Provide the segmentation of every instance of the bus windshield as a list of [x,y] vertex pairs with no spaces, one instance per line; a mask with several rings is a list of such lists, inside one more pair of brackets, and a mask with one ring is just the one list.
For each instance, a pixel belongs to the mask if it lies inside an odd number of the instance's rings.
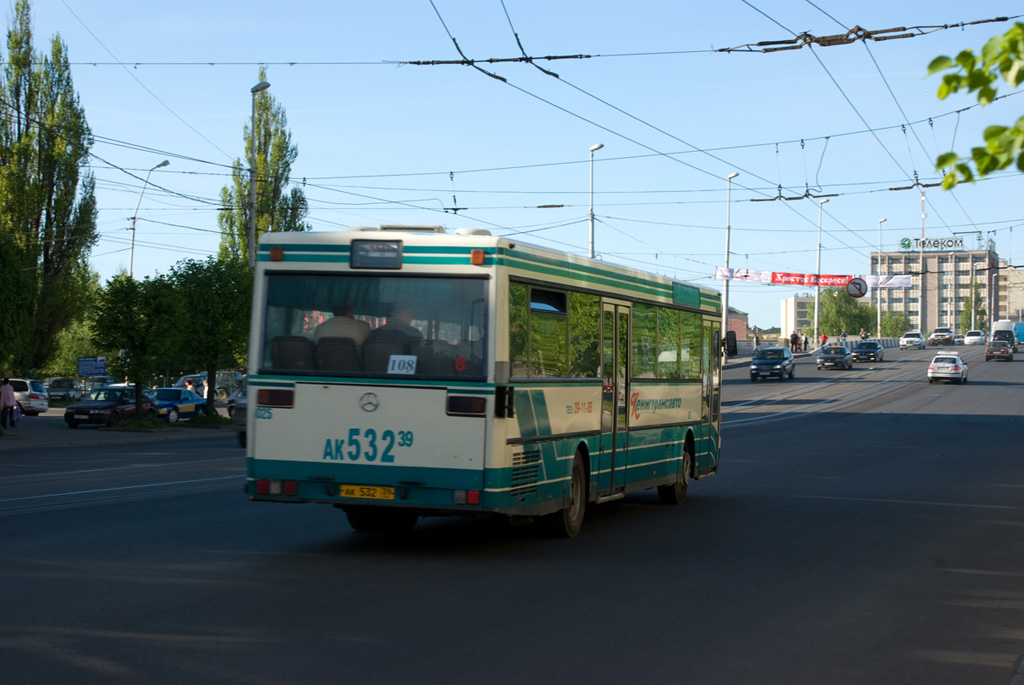
[[268,273],[267,277],[259,364],[261,372],[318,375],[353,375],[377,377],[453,378],[481,378],[485,375],[486,279],[445,276],[356,275]]

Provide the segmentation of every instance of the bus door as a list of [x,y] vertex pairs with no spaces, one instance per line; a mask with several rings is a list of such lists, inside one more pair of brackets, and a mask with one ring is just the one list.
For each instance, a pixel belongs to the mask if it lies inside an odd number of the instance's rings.
[[605,301],[603,305],[602,328],[602,371],[603,377],[601,450],[598,462],[598,498],[621,496],[625,489],[629,434],[628,427],[630,390],[629,385],[629,358],[630,308],[628,304]]
[[705,433],[708,441],[704,455],[694,455],[697,462],[696,466],[699,473],[716,470],[718,461],[720,420],[721,408],[721,383],[722,353],[721,322],[704,320],[704,331],[702,381],[703,395],[703,415],[702,419],[705,423]]

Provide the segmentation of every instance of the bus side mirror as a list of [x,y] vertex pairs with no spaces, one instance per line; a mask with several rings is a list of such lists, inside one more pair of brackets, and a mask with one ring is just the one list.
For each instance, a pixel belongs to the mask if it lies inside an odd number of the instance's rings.
[[725,337],[725,351],[726,355],[732,357],[737,355],[737,340],[735,331],[727,331]]

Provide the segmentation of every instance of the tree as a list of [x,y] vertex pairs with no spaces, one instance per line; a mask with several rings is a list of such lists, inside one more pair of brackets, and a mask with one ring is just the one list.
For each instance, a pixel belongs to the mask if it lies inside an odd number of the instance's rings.
[[136,387],[136,415],[141,416],[141,389],[156,373],[160,359],[170,353],[181,337],[187,337],[188,331],[181,325],[182,311],[181,299],[175,291],[173,283],[165,276],[148,277],[141,281],[133,279],[126,274],[119,274],[109,281],[106,288],[100,295],[96,306],[94,340],[98,346],[105,349],[120,350],[122,356],[112,365],[115,370],[124,374]]
[[8,56],[0,81],[6,113],[0,130],[0,231],[7,239],[0,241],[0,263],[23,274],[14,288],[4,290],[5,305],[13,311],[0,319],[7,354],[23,369],[38,369],[55,354],[57,332],[81,316],[88,306],[89,285],[88,255],[97,240],[93,176],[86,171],[92,137],[73,85],[66,47],[58,36],[53,37],[49,56],[33,52],[29,0],[16,0],[12,28],[7,32]]
[[[250,206],[249,168],[255,169],[256,187],[256,241],[262,233],[282,231],[305,231],[311,228],[304,221],[308,213],[307,201],[301,188],[292,187],[289,192],[291,166],[298,154],[297,147],[292,145],[284,108],[273,99],[267,89],[255,94],[255,157],[251,157],[253,132],[248,123],[243,130],[247,164],[243,167],[241,160],[236,160],[232,175],[232,182],[221,189],[222,212],[218,215],[218,224],[221,231],[220,257],[249,261],[248,243]],[[266,79],[266,67],[261,67],[258,75],[261,82]]]
[[881,329],[882,327],[881,337],[894,338],[902,336],[904,332],[912,330],[910,319],[904,312],[888,312],[882,316]]
[[837,334],[844,330],[851,334],[856,334],[861,328],[870,329],[876,321],[876,309],[871,303],[860,304],[860,300],[850,297],[843,288],[822,288],[819,298],[819,333]]
[[[977,100],[983,107],[996,99],[998,91],[996,83],[1000,78],[1014,90],[1024,81],[1024,24],[1016,23],[1009,31],[988,41],[977,57],[970,48],[960,52],[954,60],[947,56],[938,56],[928,66],[928,75],[947,71],[937,92],[939,100],[965,89],[970,93],[977,93]],[[970,160],[963,160],[954,152],[945,153],[936,160],[936,170],[949,169],[942,186],[948,190],[961,181],[974,182],[974,169],[980,177],[1008,167],[1015,162],[1018,170],[1024,172],[1024,117],[1020,117],[1013,126],[989,126],[983,133],[985,145],[972,148]]]
[[252,297],[253,277],[247,263],[239,258],[210,258],[204,261],[184,260],[173,267],[171,276],[175,288],[188,315],[188,323],[185,334],[180,336],[179,347],[183,359],[187,364],[206,369],[209,383],[207,395],[207,413],[214,413],[217,371],[223,365],[237,366],[239,359],[244,359],[248,341]]
[[970,297],[965,301],[959,324],[962,331],[973,330],[982,330],[986,329],[988,325],[987,318],[987,313],[979,296],[979,283],[972,284]]

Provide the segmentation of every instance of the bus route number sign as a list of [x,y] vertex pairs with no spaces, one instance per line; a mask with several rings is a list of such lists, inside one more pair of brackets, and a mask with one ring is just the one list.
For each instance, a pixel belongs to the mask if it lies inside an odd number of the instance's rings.
[[389,374],[413,375],[416,371],[418,357],[415,355],[390,355],[387,372]]

